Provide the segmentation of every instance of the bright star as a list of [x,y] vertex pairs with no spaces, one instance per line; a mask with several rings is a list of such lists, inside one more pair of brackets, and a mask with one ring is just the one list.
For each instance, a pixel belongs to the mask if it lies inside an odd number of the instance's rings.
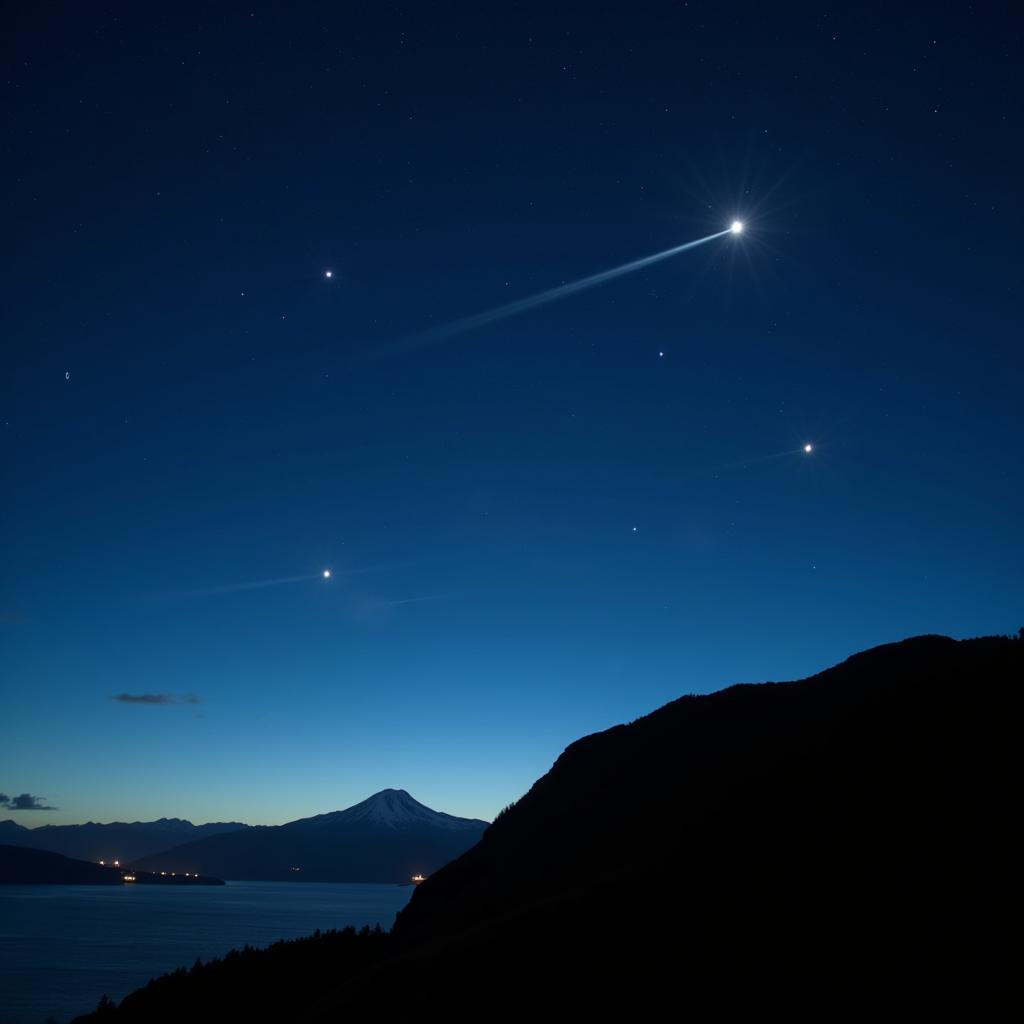
[[331,572],[329,569],[325,569],[324,571],[323,569],[322,577],[325,579],[329,579],[331,576]]
[[809,455],[813,450],[812,444],[808,443],[803,446],[803,451]]
[[333,277],[333,271],[328,269],[329,270],[326,270],[324,274],[325,278],[330,279]]
[[730,226],[730,231],[734,234],[740,234],[744,229],[744,225],[742,221],[736,220]]

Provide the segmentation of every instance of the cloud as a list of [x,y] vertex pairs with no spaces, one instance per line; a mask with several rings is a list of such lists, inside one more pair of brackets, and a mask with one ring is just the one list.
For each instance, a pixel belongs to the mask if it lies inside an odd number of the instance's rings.
[[126,704],[155,705],[195,705],[202,702],[202,698],[194,694],[182,694],[148,693],[138,694],[122,693],[112,696],[112,700]]
[[11,797],[6,794],[0,793],[0,806],[7,809],[20,811],[31,810],[56,810],[56,807],[45,804],[45,798],[34,796],[28,793],[24,793],[17,796]]

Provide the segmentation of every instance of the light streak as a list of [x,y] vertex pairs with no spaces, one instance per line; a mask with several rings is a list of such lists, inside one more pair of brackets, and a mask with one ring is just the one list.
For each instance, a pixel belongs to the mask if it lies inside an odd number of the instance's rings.
[[734,228],[730,228],[629,262],[503,305],[444,324],[413,335],[392,347],[413,348],[470,331],[570,296],[642,269],[736,232]]

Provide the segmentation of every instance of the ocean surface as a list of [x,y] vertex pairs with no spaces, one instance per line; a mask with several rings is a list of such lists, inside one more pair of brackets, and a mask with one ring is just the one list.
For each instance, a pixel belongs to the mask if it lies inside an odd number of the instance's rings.
[[50,1018],[63,1024],[73,1016],[93,1009],[103,993],[116,1001],[151,978],[183,966],[190,967],[197,957],[206,960],[247,944],[262,947],[280,939],[306,936],[315,930],[379,924],[387,929],[412,895],[412,886],[326,883],[230,882],[222,887],[0,885],[0,1024],[40,1024]]

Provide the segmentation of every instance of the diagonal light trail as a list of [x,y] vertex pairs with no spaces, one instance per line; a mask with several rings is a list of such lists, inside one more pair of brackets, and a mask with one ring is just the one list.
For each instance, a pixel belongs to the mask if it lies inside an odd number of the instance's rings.
[[453,321],[408,337],[385,349],[389,351],[411,349],[473,330],[597,286],[670,258],[730,234],[738,234],[737,228],[733,226],[724,230],[597,273],[485,311]]
[[298,575],[227,584],[173,593],[164,596],[177,599],[190,598],[257,590],[319,579],[352,576],[375,572],[388,568],[390,566],[368,566],[370,567],[330,571],[330,576],[325,577],[323,571]]

